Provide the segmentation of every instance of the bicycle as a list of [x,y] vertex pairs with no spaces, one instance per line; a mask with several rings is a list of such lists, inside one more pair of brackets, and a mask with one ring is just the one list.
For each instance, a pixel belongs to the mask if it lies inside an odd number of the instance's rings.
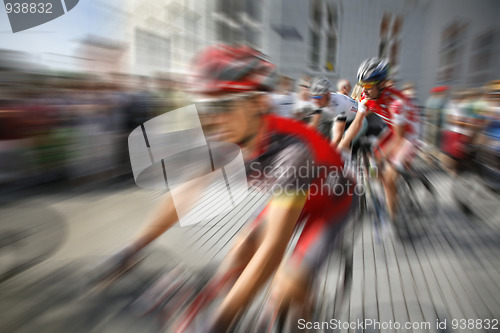
[[[381,184],[377,177],[378,171],[382,169],[386,162],[393,166],[400,176],[396,184],[398,193],[398,206],[400,214],[403,218],[410,216],[420,216],[424,214],[435,215],[438,200],[437,195],[437,191],[424,173],[419,171],[411,165],[401,166],[396,165],[391,161],[385,157],[383,153],[378,146],[374,143],[374,139],[363,138],[360,143],[357,155],[357,163],[359,170],[359,178],[365,189],[362,201],[365,211],[372,214],[376,228],[378,239],[386,231],[389,225],[387,222],[388,218],[385,208],[385,198]],[[417,142],[415,146],[417,150],[417,157],[428,154],[423,146]],[[378,151],[382,157],[379,163],[374,156],[374,151]],[[394,224],[393,220],[392,226],[398,228],[402,225]]]
[[355,215],[342,231],[343,235],[339,240],[322,270],[323,274],[332,274],[329,267],[336,260],[340,261],[338,277],[334,293],[325,291],[330,288],[326,285],[331,282],[326,275],[322,275],[323,278],[315,279],[311,286],[307,299],[302,303],[291,303],[278,306],[278,301],[272,298],[269,292],[264,295],[260,307],[249,314],[247,320],[236,327],[235,332],[266,333],[280,333],[305,332],[298,325],[300,319],[307,321],[319,321],[330,320],[343,311],[347,305],[348,307],[353,278],[353,247],[360,224],[355,222],[359,219]]
[[[207,326],[205,320],[216,306],[217,302],[225,293],[225,288],[229,286],[232,279],[237,277],[241,268],[236,268],[222,276],[217,276],[214,280],[211,267],[196,273],[180,267],[175,267],[171,269],[140,297],[132,305],[134,312],[143,315],[154,314],[158,316],[161,326],[173,332],[185,332],[197,326]],[[343,246],[343,281],[338,286],[335,308],[338,309],[348,296],[352,282],[352,246]],[[133,263],[138,260],[112,260],[125,270],[115,275],[111,275],[109,280],[105,281],[105,286],[113,283],[130,269],[134,269]],[[278,331],[289,332],[285,327],[296,326],[296,321],[284,320],[278,321],[276,316],[272,321],[274,326]],[[285,317],[294,318],[294,308],[286,312]],[[350,228],[344,226],[344,233],[350,235]],[[297,226],[297,233],[294,237],[298,238],[301,226]],[[294,241],[290,241],[289,251],[293,248]],[[114,271],[115,265],[110,265],[109,270]],[[131,265],[121,265],[124,261]],[[241,325],[240,320],[234,325]]]
[[374,223],[376,232],[376,238],[380,241],[382,234],[388,229],[387,217],[387,213],[385,209],[385,199],[378,175],[380,169],[372,150],[376,138],[371,136],[367,137],[366,136],[361,138],[355,155],[356,159],[355,166],[358,177],[358,183],[363,185],[363,191],[360,197],[360,203],[359,207],[362,214],[368,216],[369,220]]
[[[208,319],[224,296],[226,292],[242,271],[242,267],[236,267],[222,275],[216,275],[213,268],[207,268],[193,274],[186,274],[179,270],[172,274],[168,274],[162,278],[148,291],[144,295],[143,299],[133,303],[140,303],[147,304],[149,308],[143,314],[158,310],[162,326],[175,333],[196,331],[200,327],[206,327]],[[313,287],[304,308],[293,304],[282,312],[276,304],[269,305],[269,293],[261,300],[257,298],[252,304],[260,304],[260,311],[252,312],[252,306],[248,307],[244,312],[247,316],[251,316],[252,320],[245,322],[242,315],[233,325],[233,331],[237,331],[274,332],[293,332],[297,327],[297,320],[303,317],[303,309],[313,309],[310,314],[314,316],[314,309],[322,302],[332,301],[334,309],[339,310],[341,305],[348,299],[352,283],[354,230],[353,232],[355,217],[343,229],[343,234],[353,238],[352,243],[339,240],[337,247],[341,248],[342,263],[341,268],[342,282],[337,285],[336,296],[334,300],[328,300],[321,298],[318,289]],[[289,252],[294,248],[290,245]]]
[[411,165],[407,165],[404,167],[396,167],[396,169],[402,177],[401,176],[402,181],[398,185],[398,192],[401,191],[400,198],[401,206],[404,210],[407,216],[416,215],[420,216],[424,214],[428,214],[433,217],[439,207],[438,202],[437,191],[433,184],[427,177],[424,172],[419,171],[415,166],[419,158],[422,158],[422,155],[427,156],[427,153],[421,144],[416,142],[415,147],[417,150],[417,154],[415,159]]

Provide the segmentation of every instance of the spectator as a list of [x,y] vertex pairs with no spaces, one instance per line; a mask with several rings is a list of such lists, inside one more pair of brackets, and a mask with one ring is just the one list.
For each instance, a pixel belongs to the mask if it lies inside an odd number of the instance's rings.
[[349,96],[349,95],[351,91],[351,86],[350,82],[346,79],[342,79],[338,81],[337,86],[337,92],[344,95]]
[[423,120],[424,116],[423,113],[423,109],[419,100],[417,99],[415,86],[413,82],[407,82],[402,85],[401,92],[408,98],[415,107],[416,117],[417,121],[416,128],[418,132],[418,139],[422,140],[423,130]]
[[449,98],[448,96],[449,86],[439,86],[430,90],[431,96],[427,100],[425,104],[424,121],[423,119],[424,131],[423,139],[427,143],[440,148],[441,132],[444,122],[444,108]]
[[457,173],[460,161],[467,157],[467,146],[470,142],[473,132],[473,124],[470,117],[466,111],[468,92],[466,91],[459,91],[454,94],[452,98],[447,104],[445,108],[446,120],[446,124],[442,133],[441,149],[446,156],[444,158],[444,164],[454,176]]
[[296,119],[303,119],[305,115],[312,113],[315,107],[313,102],[311,100],[310,91],[310,87],[311,79],[308,75],[304,75],[299,82],[294,108],[294,115]]
[[275,93],[273,93],[271,97],[274,105],[276,114],[277,114],[283,117],[293,117],[294,111],[295,98],[291,91],[292,87],[292,79],[286,76],[280,76],[277,89]]

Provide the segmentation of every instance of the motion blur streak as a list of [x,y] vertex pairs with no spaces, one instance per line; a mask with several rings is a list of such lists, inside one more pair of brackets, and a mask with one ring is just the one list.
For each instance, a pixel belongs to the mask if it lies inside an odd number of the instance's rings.
[[[57,20],[12,35],[6,13],[0,9],[0,183],[0,332],[169,332],[171,323],[201,289],[214,266],[223,259],[238,232],[261,211],[268,199],[252,186],[245,197],[219,213],[220,197],[211,196],[212,222],[176,227],[160,238],[130,270],[108,286],[89,284],[96,264],[132,239],[168,188],[138,188],[131,163],[128,142],[129,135],[148,121],[195,103],[190,92],[191,60],[201,48],[216,42],[241,42],[260,50],[274,65],[287,83],[270,96],[269,101],[282,101],[268,111],[291,115],[295,93],[303,94],[298,84],[301,77],[325,76],[335,85],[343,77],[355,85],[357,68],[363,59],[376,56],[391,59],[393,86],[404,91],[419,109],[421,151],[414,164],[415,171],[426,176],[435,192],[431,197],[423,182],[402,181],[398,227],[383,229],[375,225],[369,212],[343,233],[343,241],[352,243],[354,255],[332,255],[322,273],[312,303],[318,321],[340,320],[350,322],[369,317],[381,322],[429,322],[459,320],[500,320],[500,67],[499,0],[388,0],[381,2],[362,0],[222,0],[195,1],[133,0],[124,1],[84,0]],[[236,325],[236,332],[248,332],[267,309],[262,305],[268,295],[263,292]],[[199,114],[204,136],[217,132],[216,114]],[[170,113],[168,128],[182,128],[186,122],[182,113]],[[192,167],[203,169],[207,165],[195,151],[187,157]],[[190,174],[181,160],[171,170],[184,181]],[[341,269],[352,258],[352,270],[344,275]],[[183,146],[182,135],[171,149]]]

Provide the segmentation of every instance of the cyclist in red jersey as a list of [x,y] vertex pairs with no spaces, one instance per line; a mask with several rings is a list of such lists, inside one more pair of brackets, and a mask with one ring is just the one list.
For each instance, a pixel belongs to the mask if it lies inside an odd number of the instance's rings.
[[[214,278],[225,281],[231,288],[206,327],[204,332],[226,332],[268,279],[275,274],[272,285],[273,304],[284,308],[292,304],[302,304],[307,299],[313,277],[332,249],[339,235],[339,230],[351,214],[355,201],[354,179],[342,173],[343,163],[339,155],[321,136],[298,121],[267,114],[269,107],[268,91],[273,87],[274,66],[264,59],[262,55],[249,47],[220,45],[208,48],[195,59],[197,74],[194,89],[204,100],[196,105],[200,113],[211,112],[217,140],[238,144],[243,152],[249,182],[271,191],[271,201],[257,218],[238,236],[235,245],[221,265]],[[175,224],[178,218],[171,195],[167,194],[156,215],[127,247],[108,262],[112,269],[116,269],[130,261],[139,251]],[[289,261],[282,265],[283,256],[295,229],[301,220],[306,222]]]
[[363,88],[361,100],[356,117],[351,126],[347,131],[339,145],[340,150],[348,150],[352,140],[360,129],[364,118],[370,113],[374,113],[384,120],[388,127],[379,137],[378,145],[383,154],[390,162],[382,172],[382,179],[386,193],[387,207],[391,220],[395,219],[397,203],[397,194],[395,182],[398,175],[397,169],[408,165],[415,153],[414,147],[417,143],[418,134],[416,125],[418,120],[417,110],[401,92],[391,87],[386,87],[386,82],[389,76],[389,62],[385,59],[371,58],[364,61],[358,69],[358,81]]

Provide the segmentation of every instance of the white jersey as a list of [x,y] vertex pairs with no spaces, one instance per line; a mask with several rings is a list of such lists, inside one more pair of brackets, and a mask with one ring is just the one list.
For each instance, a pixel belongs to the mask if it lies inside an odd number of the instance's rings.
[[322,110],[318,127],[318,130],[326,136],[330,138],[330,134],[333,123],[338,120],[341,121],[351,120],[355,118],[358,107],[358,102],[351,98],[345,95],[338,93],[331,93],[330,98],[330,102],[329,106],[321,109]]
[[295,96],[291,93],[287,94],[275,93],[271,95],[271,96],[276,114],[277,114],[283,117],[293,117],[294,111],[295,100]]
[[314,104],[311,100],[303,100],[296,98],[295,102],[294,111],[295,114],[301,113],[303,115],[307,115],[313,112],[316,108]]

